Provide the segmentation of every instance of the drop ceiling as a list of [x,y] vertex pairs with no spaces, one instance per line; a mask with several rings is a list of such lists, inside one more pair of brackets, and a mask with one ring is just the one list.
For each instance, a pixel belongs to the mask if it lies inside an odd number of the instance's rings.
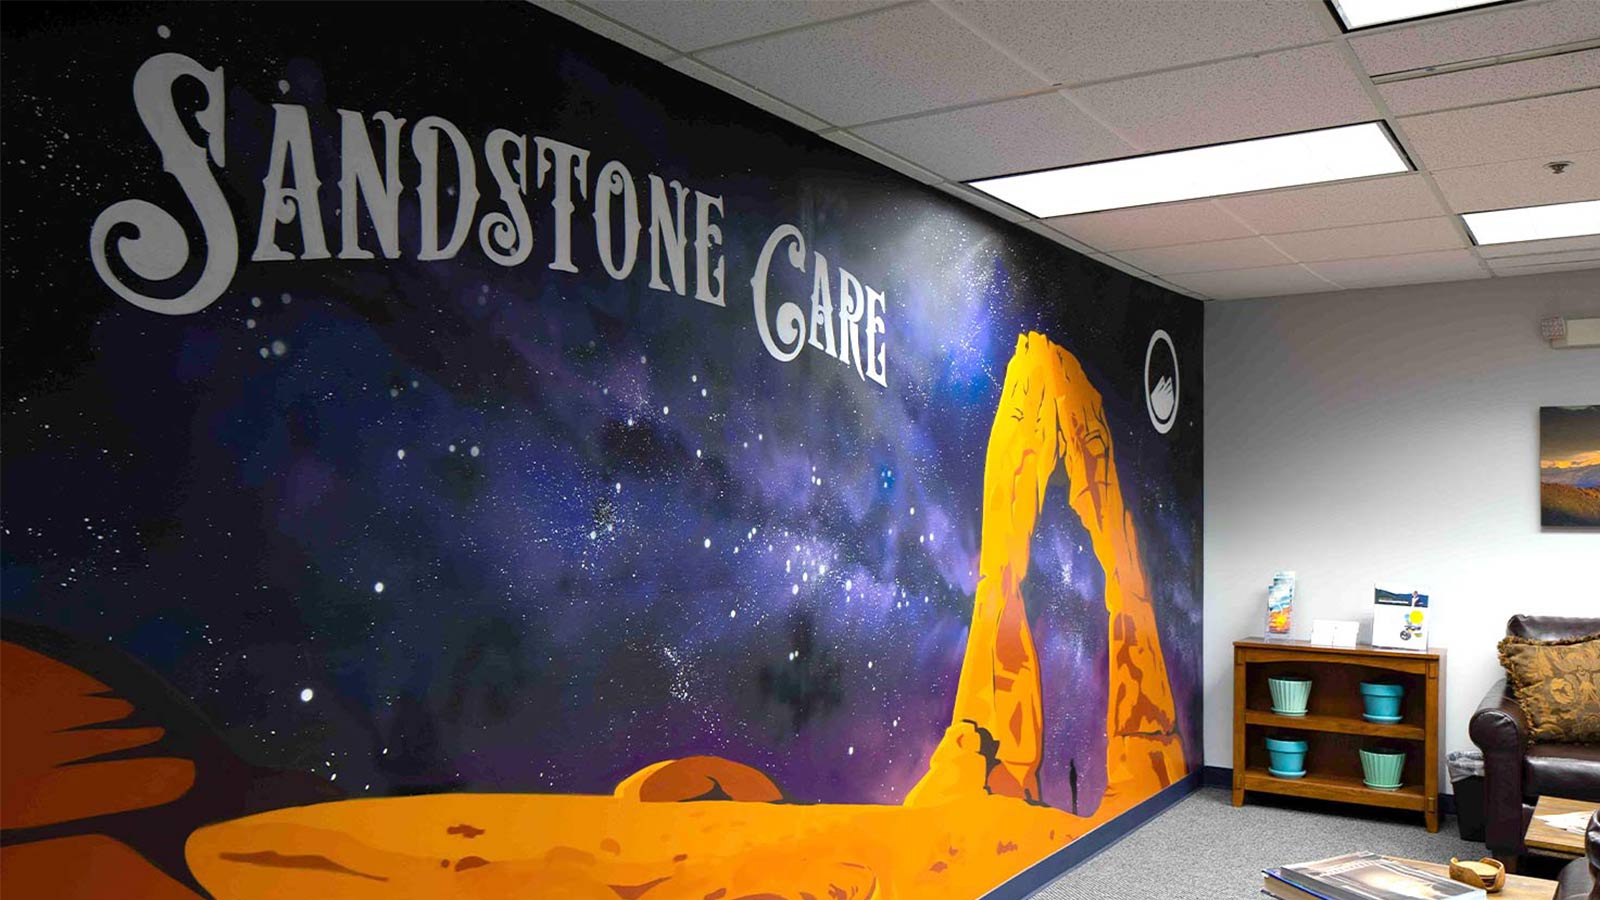
[[[1600,198],[1600,0],[1525,0],[1345,34],[1322,0],[536,0],[536,4],[950,195],[1147,280],[1202,299],[1233,299],[1600,267],[1600,236],[1475,248],[1457,213]],[[961,183],[977,178],[1373,120],[1385,120],[1419,171],[1353,181],[1043,219],[986,198]],[[1558,176],[1546,167],[1553,160],[1572,163]]]

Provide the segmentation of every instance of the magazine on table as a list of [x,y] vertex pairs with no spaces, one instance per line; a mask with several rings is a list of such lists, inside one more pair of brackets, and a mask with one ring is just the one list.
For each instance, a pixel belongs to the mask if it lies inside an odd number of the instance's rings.
[[1441,876],[1428,873],[1372,853],[1353,853],[1317,861],[1287,866],[1265,871],[1264,892],[1288,900],[1297,900],[1308,895],[1319,900],[1468,900],[1485,900],[1485,891]]
[[1272,870],[1267,873],[1261,895],[1277,900],[1329,900],[1318,894],[1303,890],[1289,883],[1273,877]]

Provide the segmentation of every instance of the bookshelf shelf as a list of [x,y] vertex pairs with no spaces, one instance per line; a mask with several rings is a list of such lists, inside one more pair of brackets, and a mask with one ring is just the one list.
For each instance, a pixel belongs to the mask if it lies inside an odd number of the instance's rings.
[[1246,725],[1268,726],[1282,730],[1303,730],[1362,735],[1406,741],[1425,741],[1427,731],[1421,726],[1402,723],[1394,724],[1374,723],[1358,717],[1322,715],[1309,715],[1298,717],[1278,715],[1267,710],[1247,709],[1245,713]]
[[1245,772],[1245,789],[1293,796],[1355,803],[1401,809],[1423,811],[1425,807],[1422,789],[1419,785],[1407,785],[1396,791],[1381,791],[1367,787],[1359,775],[1320,775],[1308,773],[1305,777],[1293,780],[1281,779],[1271,775],[1265,768],[1252,769]]
[[[1443,706],[1444,650],[1410,651],[1370,647],[1341,648],[1313,645],[1306,641],[1251,639],[1235,641],[1233,804],[1242,805],[1249,791],[1362,804],[1422,812],[1429,832],[1438,830],[1439,740],[1438,718]],[[1403,750],[1407,757],[1399,791],[1380,791],[1364,785],[1358,750],[1378,747]],[[1395,681],[1406,687],[1400,723],[1366,722],[1359,687],[1363,680]],[[1268,677],[1293,674],[1311,678],[1313,683],[1307,716],[1294,717],[1272,713]],[[1269,774],[1265,737],[1304,739],[1307,743],[1306,776],[1286,780]]]

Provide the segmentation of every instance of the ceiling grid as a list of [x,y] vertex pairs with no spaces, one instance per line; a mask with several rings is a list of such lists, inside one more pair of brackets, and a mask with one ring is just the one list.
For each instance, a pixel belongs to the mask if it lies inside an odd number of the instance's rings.
[[[1431,173],[1421,165],[1419,153],[1399,120],[1392,114],[1377,85],[1368,78],[1362,78],[1361,82],[1371,101],[1408,157],[1417,165],[1423,183],[1442,208],[1449,209],[1449,205]],[[1347,40],[1340,39],[1334,42],[1353,70],[1362,71],[1360,60]],[[1448,219],[1462,244],[1470,248],[1474,245],[1470,235],[1460,218],[1452,215]],[[1484,261],[1474,252],[1473,257],[1485,277],[1493,277],[1494,273]],[[1337,26],[1330,17],[1328,26],[1337,33]]]
[[[1345,33],[1323,0],[1066,0],[1054,3],[959,0],[531,0],[540,6],[932,187],[1141,278],[1201,299],[1227,299],[1600,267],[1600,236],[1477,247],[1459,217],[1464,212],[1600,198],[1600,0],[1522,0]],[[1416,167],[1416,172],[1041,219],[987,197],[964,184],[974,179],[1381,119]],[[1573,164],[1559,176],[1544,166],[1559,159]]]

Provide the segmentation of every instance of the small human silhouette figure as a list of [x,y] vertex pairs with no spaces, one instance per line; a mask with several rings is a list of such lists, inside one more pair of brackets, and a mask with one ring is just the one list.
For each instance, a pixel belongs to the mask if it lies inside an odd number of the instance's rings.
[[1072,814],[1078,815],[1078,773],[1076,768],[1075,758],[1069,761],[1069,782],[1071,794],[1071,800]]

